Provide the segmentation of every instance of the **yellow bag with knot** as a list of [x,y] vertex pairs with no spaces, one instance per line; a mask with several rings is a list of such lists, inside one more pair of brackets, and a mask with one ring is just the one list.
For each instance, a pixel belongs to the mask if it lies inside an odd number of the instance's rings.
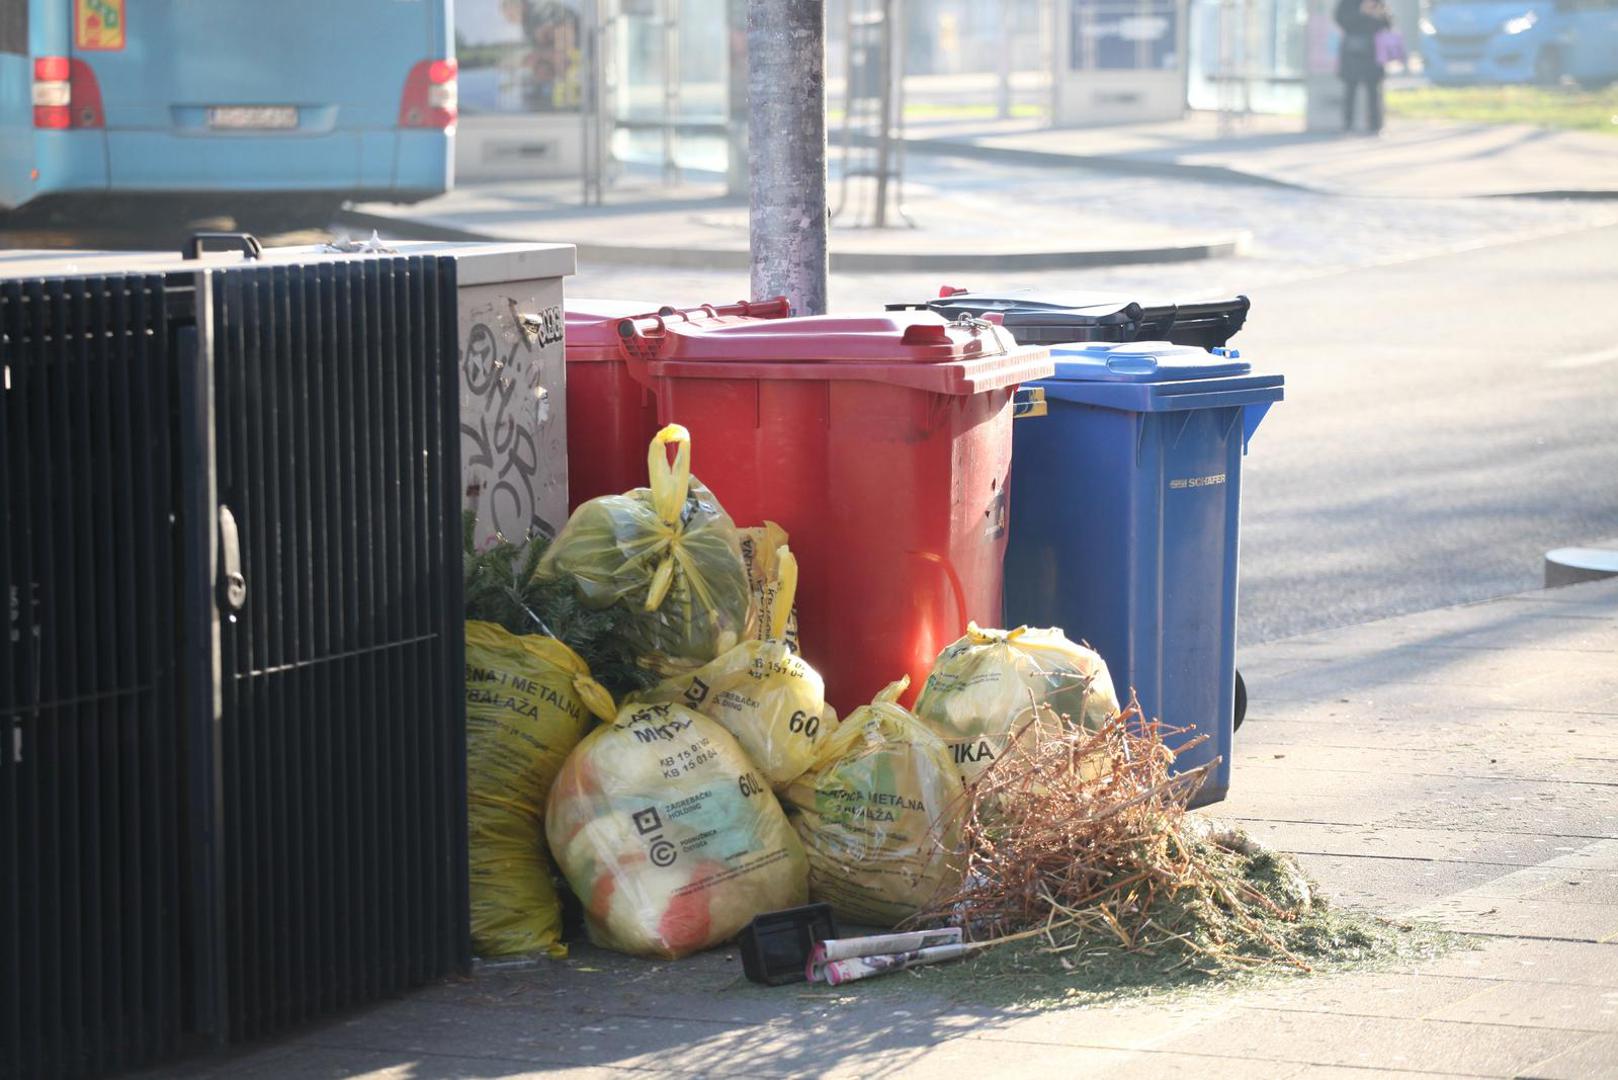
[[796,592],[798,566],[788,547],[781,547],[770,560],[777,570],[774,584],[768,591],[766,640],[747,640],[696,671],[671,677],[654,688],[631,695],[629,702],[682,704],[716,721],[732,734],[776,790],[801,775],[817,757],[818,749],[838,726],[835,711],[825,702],[823,679],[784,641]]
[[800,651],[797,614],[790,602],[784,629],[776,629],[773,625],[772,611],[774,594],[781,588],[781,568],[777,554],[788,546],[789,537],[785,529],[775,522],[766,521],[763,525],[741,529],[741,553],[748,578],[752,604],[748,637],[752,639],[784,641],[794,652]]
[[[690,433],[672,423],[655,435],[648,452],[649,487],[592,499],[580,505],[547,549],[535,572],[538,580],[569,580],[582,603],[600,610],[618,604],[633,613],[625,630],[636,650],[652,666],[661,670],[688,668],[708,662],[743,639],[748,627],[750,596],[747,574],[741,559],[739,532],[712,493],[691,475]],[[665,447],[676,445],[676,460],[671,467]]]
[[829,902],[841,919],[876,926],[892,926],[958,888],[962,876],[961,819],[965,811],[963,787],[947,745],[913,714],[896,703],[909,682],[908,676],[886,687],[871,704],[853,711],[823,747],[817,764],[787,788],[783,796],[809,860],[811,900]]
[[636,955],[677,958],[729,940],[757,914],[803,904],[808,893],[803,850],[776,798],[733,738],[715,722],[678,704],[626,705],[613,722],[599,726],[570,755],[550,794],[545,821],[547,837],[559,867],[583,903],[592,940],[601,946]]
[[[916,703],[915,712],[948,742],[963,780],[970,783],[1000,755],[1014,735],[1025,730],[1032,734],[1031,724],[1054,724],[1059,714],[1071,723],[1094,731],[1121,708],[1105,663],[1095,651],[1066,639],[1061,630],[1022,627],[1012,630],[985,630],[970,622],[966,635],[941,651]],[[1035,703],[1051,709],[1035,716]]]
[[557,639],[536,635],[517,635],[489,622],[466,622],[466,682],[469,872],[472,938],[475,951],[485,957],[545,950],[554,957],[567,954],[561,939],[561,913],[544,848],[542,814],[549,791],[566,758],[591,726],[591,712],[610,718],[614,713],[610,696],[590,678],[586,663]]

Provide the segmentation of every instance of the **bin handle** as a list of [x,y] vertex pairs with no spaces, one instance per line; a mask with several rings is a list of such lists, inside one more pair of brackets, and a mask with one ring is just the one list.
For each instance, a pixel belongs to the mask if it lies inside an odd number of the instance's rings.
[[906,553],[921,559],[939,565],[951,588],[957,611],[956,625],[964,628],[970,621],[966,607],[964,589],[958,573],[953,565],[947,558],[933,552],[914,550]]
[[263,245],[256,237],[249,233],[241,232],[221,232],[210,231],[193,233],[182,249],[182,254],[185,260],[198,260],[210,243],[226,245],[232,250],[239,250],[247,259],[256,260],[262,257]]

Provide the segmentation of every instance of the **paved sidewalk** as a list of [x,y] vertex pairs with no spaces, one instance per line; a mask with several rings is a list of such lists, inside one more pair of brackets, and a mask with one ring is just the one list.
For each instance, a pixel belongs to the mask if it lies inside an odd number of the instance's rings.
[[1253,116],[1224,125],[1216,112],[1193,112],[1179,122],[1079,129],[1052,129],[1026,122],[918,127],[909,133],[911,150],[1087,167],[1137,173],[1271,184],[1333,194],[1388,197],[1448,198],[1466,196],[1554,195],[1618,197],[1618,137],[1513,124],[1481,124],[1390,119],[1381,137],[1303,132],[1299,117]]
[[[1075,204],[1033,213],[1014,199],[962,198],[914,180],[906,184],[905,214],[916,229],[895,218],[883,229],[860,227],[870,211],[858,201],[870,186],[863,182],[850,192],[848,206],[834,218],[829,240],[833,272],[990,272],[1061,269],[1188,261],[1239,254],[1249,238],[1241,229],[1172,227],[1151,221],[1148,207],[1124,218]],[[726,198],[722,184],[693,183],[667,188],[634,178],[614,184],[605,207],[580,207],[577,182],[516,181],[470,184],[418,205],[364,204],[344,213],[345,224],[421,239],[491,239],[573,243],[581,261],[598,264],[746,270],[750,264],[747,202]],[[834,211],[842,203],[842,190],[834,180],[828,193]]]
[[1252,694],[1251,714],[1238,739],[1234,795],[1221,809],[1270,842],[1296,852],[1333,898],[1387,914],[1420,916],[1470,936],[1481,946],[1412,966],[1276,981],[1265,985],[1100,1008],[1010,1012],[870,984],[836,995],[753,988],[741,981],[734,953],[720,950],[673,965],[641,963],[579,947],[571,960],[439,986],[237,1058],[194,1068],[189,1076],[414,1078],[549,1076],[594,1080],[626,1075],[922,1077],[1253,1077],[1322,1080],[1377,1075],[1618,1078],[1618,579],[1403,617],[1243,650],[1241,664]]

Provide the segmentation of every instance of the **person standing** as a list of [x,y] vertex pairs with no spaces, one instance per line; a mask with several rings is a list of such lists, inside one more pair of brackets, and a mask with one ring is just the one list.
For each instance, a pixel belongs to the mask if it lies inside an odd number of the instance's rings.
[[1344,84],[1344,131],[1353,131],[1359,87],[1364,86],[1367,99],[1367,123],[1370,134],[1379,134],[1383,123],[1383,91],[1384,69],[1377,52],[1376,39],[1378,33],[1392,27],[1389,12],[1382,0],[1338,0],[1334,18],[1342,32],[1339,61],[1339,72]]

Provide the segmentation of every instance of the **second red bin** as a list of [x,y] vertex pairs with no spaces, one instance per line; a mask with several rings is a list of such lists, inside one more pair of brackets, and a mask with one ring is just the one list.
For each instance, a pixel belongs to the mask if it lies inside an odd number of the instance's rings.
[[844,714],[902,675],[910,675],[912,701],[941,649],[961,635],[968,620],[999,625],[1012,447],[1013,398],[1018,385],[1053,373],[1047,349],[1015,344],[1008,333],[986,322],[950,324],[935,315],[869,316],[825,316],[721,325],[649,317],[620,324],[620,343],[631,373],[655,390],[660,422],[678,422],[692,433],[693,469],[740,526],[774,520],[786,528],[802,574],[797,600],[803,653],[825,678],[828,697]]
[[665,319],[697,323],[785,317],[789,312],[785,298],[681,309],[637,302],[569,298],[565,303],[565,358],[567,367],[568,511],[594,497],[620,493],[646,484],[646,447],[658,429],[655,404],[648,389],[629,375],[619,343],[618,327],[624,318],[652,312]]

